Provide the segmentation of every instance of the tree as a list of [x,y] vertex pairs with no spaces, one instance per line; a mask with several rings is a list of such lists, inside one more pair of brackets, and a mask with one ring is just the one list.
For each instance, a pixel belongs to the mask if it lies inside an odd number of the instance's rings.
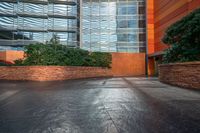
[[191,61],[199,61],[200,59],[200,9],[197,9],[185,17],[173,24],[166,30],[165,35],[162,40],[163,40],[164,43],[170,46],[170,48],[166,50],[163,59],[164,63],[182,62]]

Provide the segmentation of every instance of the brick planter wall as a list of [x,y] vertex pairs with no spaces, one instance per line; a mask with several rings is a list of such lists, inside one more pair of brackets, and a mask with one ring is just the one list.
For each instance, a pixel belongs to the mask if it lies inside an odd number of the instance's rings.
[[108,77],[112,76],[112,72],[111,70],[107,68],[95,67],[78,67],[58,66],[10,66],[6,67],[2,66],[1,68],[0,66],[0,80],[21,80],[40,81],[54,81],[58,80],[77,79],[82,78],[101,77]]
[[186,88],[200,89],[200,62],[189,62],[187,63],[183,63],[165,64],[159,65],[159,80],[162,82],[177,86],[183,87]]

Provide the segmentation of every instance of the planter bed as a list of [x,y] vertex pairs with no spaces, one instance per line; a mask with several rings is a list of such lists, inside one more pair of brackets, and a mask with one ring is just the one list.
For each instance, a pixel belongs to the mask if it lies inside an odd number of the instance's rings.
[[72,79],[89,78],[96,77],[108,77],[112,76],[112,72],[111,69],[99,67],[85,67],[67,66],[0,66],[0,80],[19,80],[38,81],[54,81]]
[[200,62],[187,62],[185,63],[181,63],[165,64],[159,65],[159,80],[162,82],[177,86],[183,87],[185,88],[200,89]]

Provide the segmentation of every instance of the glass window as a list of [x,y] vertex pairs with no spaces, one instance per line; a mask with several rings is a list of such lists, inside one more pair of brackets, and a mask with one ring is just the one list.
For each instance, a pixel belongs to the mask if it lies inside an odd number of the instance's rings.
[[137,34],[129,34],[128,37],[128,42],[139,42]]
[[138,28],[138,20],[128,20],[128,27],[131,28]]
[[94,42],[99,42],[100,40],[100,35],[98,34],[92,34],[91,37],[91,41]]
[[[77,40],[77,33],[70,33],[64,30],[67,29],[73,28],[73,29],[77,28],[77,20],[75,19],[77,16],[77,5],[55,4],[46,3],[48,4],[33,3],[25,2],[18,0],[17,1],[16,3],[4,2],[0,2],[0,39],[7,39],[8,45],[26,45],[30,43],[41,42],[45,43],[45,42],[50,40],[53,36],[53,35],[57,35],[59,38],[62,44],[66,44],[71,43],[76,44]],[[73,18],[67,19],[66,16],[74,16]],[[5,44],[5,41],[0,41],[0,44],[3,43]],[[54,15],[58,15],[59,16],[54,16]]]
[[83,37],[83,42],[90,42],[90,36],[91,38],[90,34],[84,34]]
[[137,14],[137,7],[133,6],[135,7],[127,7],[127,14],[134,15],[132,14]]
[[125,7],[118,7],[118,15],[123,15],[127,14],[127,8]]
[[25,13],[29,13],[34,14],[32,13],[38,14],[42,14],[40,13],[45,14],[47,14],[47,5],[38,4],[24,3],[20,2],[18,5],[18,12]]
[[101,43],[104,43],[109,42],[109,36],[106,34],[101,34],[101,40],[100,38]]
[[99,4],[96,2],[92,2],[91,9],[91,14],[98,15],[99,15],[100,11]]
[[119,20],[117,21],[118,23],[117,27],[120,28],[127,28],[128,26],[128,21],[126,20]]
[[[84,40],[83,45],[84,48],[89,49],[93,51],[103,51],[101,52],[107,51],[111,52],[115,51],[120,52],[140,52],[139,49],[141,41],[141,39],[139,40],[140,35],[144,33],[145,33],[145,27],[141,26],[138,22],[145,18],[139,17],[139,1],[127,1],[123,0],[117,1],[111,0],[99,0],[101,1],[96,0],[92,0],[91,3],[91,7],[88,7],[89,2],[87,3],[83,1],[83,7],[86,11],[85,6],[90,8],[86,10],[88,11],[83,12],[83,16],[84,20],[82,21],[83,27],[83,31],[82,35],[84,39]],[[87,40],[87,44],[85,42],[86,42]],[[100,11],[99,13],[97,12]]]

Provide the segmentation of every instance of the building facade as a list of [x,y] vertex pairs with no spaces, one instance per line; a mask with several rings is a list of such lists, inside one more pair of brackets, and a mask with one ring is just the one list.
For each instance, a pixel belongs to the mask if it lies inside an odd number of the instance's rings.
[[82,40],[81,44],[82,48],[92,51],[118,52],[125,52],[138,53],[146,51],[146,33],[145,0],[83,0],[81,8],[81,30],[82,28],[81,36]]
[[[157,67],[165,49],[168,47],[162,43],[162,38],[165,33],[165,30],[172,24],[188,14],[192,11],[200,7],[200,0],[118,0],[0,0],[0,50],[17,50],[22,49],[22,46],[38,42],[46,43],[55,35],[57,36],[62,44],[85,49],[91,51],[114,52],[113,60],[114,64],[114,68],[122,74],[126,73],[125,70],[132,70],[132,75],[136,74],[135,70],[142,68],[144,74],[145,68],[149,75],[155,75],[157,72]],[[7,60],[7,58],[1,58],[10,55],[8,60],[12,60],[11,57],[13,58],[16,53],[11,51],[6,51],[4,55],[0,54],[0,60]]]
[[56,35],[59,39],[61,44],[82,48],[90,51],[113,52],[125,52],[138,53],[146,51],[146,39],[145,35],[146,33],[145,10],[145,0],[97,0],[83,0],[79,1],[75,0],[2,0],[0,3],[0,49],[21,49],[25,45],[38,42],[45,43],[51,40],[52,37]]
[[72,46],[78,46],[79,43],[77,38],[79,38],[79,18],[78,20],[79,5],[78,1],[74,0],[17,0],[1,0],[0,3],[0,49],[6,50],[7,49],[17,50],[21,49],[25,45],[32,43],[45,43],[49,41],[55,36],[59,39],[61,44]]
[[163,37],[167,28],[172,24],[179,20],[190,13],[194,10],[198,8],[200,8],[200,0],[147,0],[147,37],[147,42],[148,48],[147,53],[149,57],[148,61],[149,67],[149,75],[154,75],[158,73],[157,71],[157,67],[158,65],[161,61],[163,53],[164,50],[168,48],[168,46],[163,43],[162,40]]

